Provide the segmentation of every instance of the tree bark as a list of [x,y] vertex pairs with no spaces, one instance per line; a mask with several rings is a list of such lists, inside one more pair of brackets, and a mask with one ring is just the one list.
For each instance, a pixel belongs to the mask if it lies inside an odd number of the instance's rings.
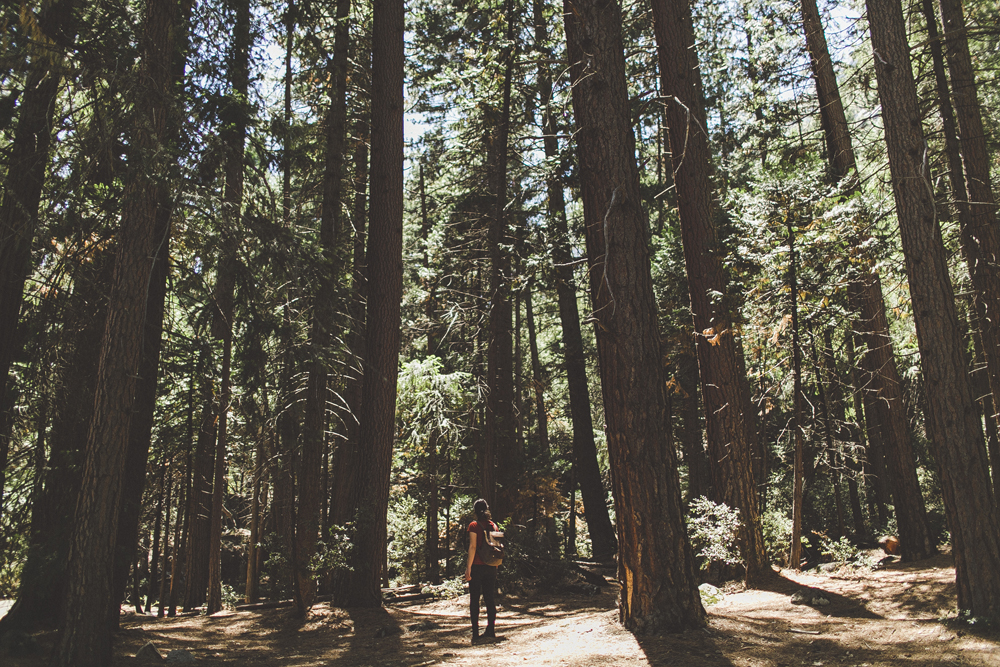
[[[860,313],[860,328],[868,350],[864,360],[868,398],[869,427],[881,427],[879,437],[873,440],[881,444],[890,473],[885,480],[892,491],[903,560],[909,561],[922,559],[936,553],[916,472],[916,461],[907,427],[900,380],[896,366],[879,275],[867,267],[868,261],[862,257],[862,271],[848,291],[852,309]],[[847,121],[817,6],[816,0],[801,0],[802,17],[818,99],[832,177],[852,194],[860,192],[855,155]],[[859,240],[854,247],[866,247]]]
[[[514,383],[511,290],[511,254],[509,249],[512,241],[506,214],[507,193],[508,144],[510,121],[510,102],[515,50],[510,44],[514,16],[510,0],[505,1],[508,43],[500,58],[504,70],[501,105],[491,137],[489,154],[492,158],[489,168],[491,205],[487,242],[490,261],[489,314],[489,339],[487,353],[487,403],[481,476],[481,491],[498,521],[509,516],[513,508],[519,462],[516,458],[516,430],[514,406]],[[498,459],[504,462],[502,466],[497,466]]]
[[[579,480],[594,560],[607,560],[617,552],[617,540],[608,509],[607,496],[598,462],[579,310],[563,187],[563,180],[559,174],[551,173],[546,180],[548,216],[555,273],[558,308],[563,338],[564,358],[573,433],[573,453],[575,476]],[[543,63],[538,71],[544,134],[543,145],[547,160],[552,160],[559,155],[557,115],[552,108],[552,81],[548,68]],[[534,0],[535,42],[540,48],[547,40],[541,0]],[[543,56],[550,56],[548,49],[543,49]]]
[[664,432],[666,403],[659,336],[647,243],[648,221],[642,207],[629,111],[621,30],[621,10],[618,3],[589,0],[565,0],[564,15],[573,86],[572,93],[584,213],[587,250],[605,413],[619,544],[620,618],[626,628],[638,632],[654,632],[704,626],[705,616],[697,588],[692,550],[684,528],[676,456]]
[[330,74],[333,84],[330,90],[330,107],[326,122],[326,150],[319,238],[324,260],[318,283],[319,289],[314,297],[310,339],[311,355],[305,419],[301,450],[294,572],[296,581],[295,598],[299,616],[305,616],[315,601],[316,581],[310,568],[320,531],[322,485],[320,477],[325,438],[328,374],[326,356],[333,331],[340,265],[336,244],[340,234],[340,214],[342,194],[342,175],[345,158],[347,69],[350,0],[338,0],[334,51]]
[[796,269],[797,262],[794,245],[794,227],[790,218],[787,222],[790,263],[789,276],[792,323],[792,348],[793,392],[793,411],[791,426],[794,442],[793,487],[793,512],[789,564],[790,569],[800,570],[802,559],[802,544],[801,544],[804,496],[804,450],[802,414],[802,377],[798,314],[798,291]]
[[360,424],[359,469],[363,482],[358,485],[356,535],[352,557],[354,569],[349,601],[351,606],[381,607],[381,581],[387,546],[387,519],[390,469],[395,422],[395,409],[400,343],[400,304],[402,293],[403,135],[404,3],[400,0],[375,0],[373,5],[371,202],[368,242],[368,286],[365,373]]
[[165,131],[171,104],[171,69],[178,8],[175,0],[151,0],[146,8],[140,76],[135,88],[137,109],[141,109],[130,141],[135,170],[126,188],[114,273],[109,299],[109,309],[98,370],[94,414],[88,434],[86,459],[80,498],[77,505],[70,547],[66,611],[53,663],[61,667],[94,667],[111,663],[112,627],[107,610],[112,608],[115,546],[122,495],[122,479],[129,442],[131,415],[135,401],[135,385],[142,354],[145,307],[153,257],[157,255],[156,218],[159,201],[155,175],[166,173],[161,165],[165,152],[160,143]]
[[1000,518],[990,490],[984,443],[971,393],[945,251],[936,217],[931,185],[927,167],[919,104],[913,79],[902,9],[896,0],[867,0],[868,14],[897,215],[903,247],[927,396],[926,420],[929,438],[941,473],[941,484],[955,557],[959,609],[977,616],[1000,616]]
[[753,587],[772,575],[764,544],[759,515],[759,497],[753,473],[756,432],[753,413],[744,376],[743,350],[735,330],[714,216],[711,155],[708,140],[689,0],[652,0],[653,18],[658,50],[662,92],[666,106],[666,114],[693,318],[714,488],[720,500],[740,511],[739,543],[746,570],[746,583]]
[[243,168],[248,118],[247,99],[249,88],[249,57],[252,46],[251,27],[251,0],[236,0],[233,40],[229,56],[228,71],[230,90],[223,104],[221,114],[224,125],[222,136],[225,154],[223,205],[222,254],[219,261],[212,334],[223,341],[223,359],[217,421],[218,425],[209,542],[207,613],[212,614],[222,609],[221,542],[223,506],[227,487],[228,414],[232,403],[232,385],[231,372],[234,314],[239,242],[243,235],[242,207],[244,184]]

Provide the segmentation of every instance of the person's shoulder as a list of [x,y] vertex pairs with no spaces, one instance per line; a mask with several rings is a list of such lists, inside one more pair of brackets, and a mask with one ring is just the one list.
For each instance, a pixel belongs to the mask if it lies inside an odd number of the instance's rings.
[[478,522],[474,520],[469,524],[468,528],[468,532],[473,532],[478,530],[479,526]]

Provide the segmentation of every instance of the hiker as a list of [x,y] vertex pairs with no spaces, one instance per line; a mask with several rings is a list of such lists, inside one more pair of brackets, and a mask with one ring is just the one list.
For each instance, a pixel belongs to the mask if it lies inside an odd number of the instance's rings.
[[[495,629],[496,609],[496,580],[498,567],[485,564],[478,551],[486,542],[485,531],[498,531],[497,526],[491,520],[491,515],[487,501],[479,498],[473,506],[477,519],[469,524],[468,531],[470,538],[465,580],[469,582],[470,600],[470,613],[472,628],[472,642],[476,643],[481,639],[491,638],[496,639]],[[479,612],[480,596],[484,597],[487,613],[487,625],[481,636],[479,632]]]

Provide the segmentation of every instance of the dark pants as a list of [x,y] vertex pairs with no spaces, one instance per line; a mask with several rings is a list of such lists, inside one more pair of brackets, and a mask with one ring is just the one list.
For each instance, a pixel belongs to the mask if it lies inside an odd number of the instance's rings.
[[495,624],[496,612],[496,604],[495,600],[497,568],[486,565],[472,564],[470,590],[470,613],[473,631],[478,631],[478,625],[480,602],[480,596],[484,597],[487,613],[487,628],[493,628]]

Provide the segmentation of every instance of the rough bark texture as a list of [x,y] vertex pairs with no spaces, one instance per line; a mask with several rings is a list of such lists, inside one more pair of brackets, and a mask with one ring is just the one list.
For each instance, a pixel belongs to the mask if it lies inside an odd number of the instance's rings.
[[[894,498],[902,559],[907,561],[925,558],[936,552],[929,526],[916,472],[915,456],[907,426],[900,379],[896,367],[879,275],[867,268],[867,259],[861,256],[862,270],[849,292],[852,309],[859,314],[860,331],[867,348],[864,363],[866,371],[865,388],[869,395],[867,405],[871,405],[869,426],[882,428],[876,441],[882,444],[888,469],[887,482]],[[849,192],[859,192],[856,160],[848,125],[821,21],[815,0],[801,0],[802,16],[828,151],[828,158],[833,178],[846,186]],[[866,245],[858,242],[856,248]]]
[[1000,616],[1000,519],[990,489],[984,443],[969,383],[953,293],[924,156],[925,147],[902,10],[896,0],[867,0],[868,14],[897,215],[903,247],[927,396],[926,424],[941,476],[941,486],[953,542],[959,609],[977,616]]
[[718,500],[740,510],[741,528],[738,536],[748,585],[757,585],[772,573],[766,554],[760,522],[758,493],[753,473],[756,430],[743,370],[742,351],[726,294],[727,287],[716,226],[710,174],[712,170],[690,6],[687,0],[652,0],[653,16],[658,49],[662,93],[665,99],[669,140],[693,317],[714,489]]
[[[565,366],[573,432],[573,454],[575,475],[580,485],[594,557],[599,560],[611,557],[618,550],[615,529],[611,522],[597,454],[579,311],[562,180],[558,174],[551,174],[547,180],[547,200],[553,259],[555,266],[557,300],[563,339]],[[544,151],[547,159],[554,159],[558,154],[556,113],[551,107],[552,85],[547,66],[543,64],[539,72],[540,104],[543,110]],[[546,39],[542,3],[536,0],[534,7],[536,44],[544,44]]]
[[626,628],[643,633],[703,626],[706,618],[698,592],[691,548],[683,524],[676,456],[664,431],[666,402],[656,311],[647,245],[648,223],[641,202],[628,104],[619,4],[600,0],[566,0],[564,15],[573,84],[573,97],[587,248],[606,423],[619,544],[620,617]]
[[69,560],[66,610],[53,664],[62,667],[96,667],[111,663],[112,626],[107,612],[112,606],[115,539],[117,535],[123,473],[143,341],[145,301],[158,240],[156,234],[157,186],[151,174],[163,174],[160,140],[164,135],[171,97],[170,83],[177,4],[176,0],[150,0],[144,21],[143,50],[140,76],[135,87],[138,115],[131,141],[131,174],[126,189],[107,319],[98,370],[93,419],[89,428],[82,489],[75,513]]
[[359,470],[362,482],[358,485],[357,530],[352,558],[354,568],[349,602],[351,606],[381,606],[381,579],[387,548],[387,520],[390,468],[395,424],[395,409],[400,343],[400,305],[402,293],[403,131],[404,4],[402,0],[375,0],[373,8],[371,201],[367,259],[368,285],[365,373],[360,424]]
[[298,613],[304,617],[315,601],[316,581],[310,568],[320,531],[323,486],[321,482],[322,458],[324,449],[328,398],[328,368],[326,357],[334,326],[340,265],[336,244],[339,237],[343,166],[345,162],[346,104],[349,35],[348,28],[349,0],[338,0],[334,53],[331,64],[330,106],[326,121],[326,150],[319,237],[324,260],[313,305],[310,341],[312,358],[309,364],[309,377],[299,473],[299,494],[294,571],[296,580],[295,597]]

